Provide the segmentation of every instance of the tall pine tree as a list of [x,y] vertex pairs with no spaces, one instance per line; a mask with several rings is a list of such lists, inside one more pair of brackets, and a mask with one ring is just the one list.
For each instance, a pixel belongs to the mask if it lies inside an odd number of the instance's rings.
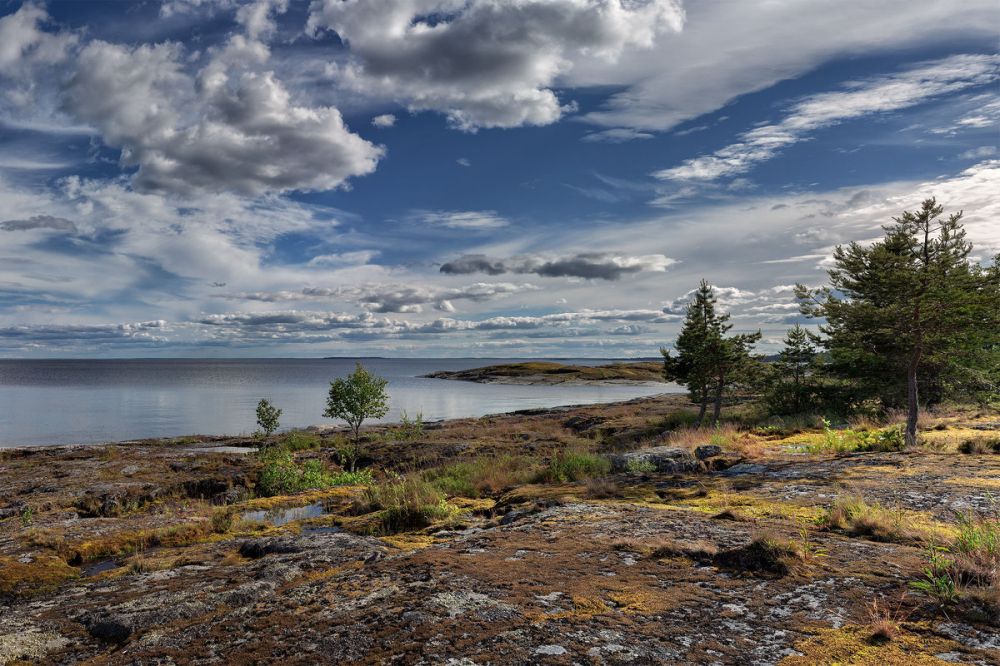
[[856,383],[859,398],[879,398],[885,406],[907,405],[906,442],[915,445],[921,384],[935,383],[946,393],[960,388],[996,392],[996,375],[1000,360],[1000,269],[982,267],[968,260],[972,245],[966,241],[960,212],[938,221],[944,209],[930,198],[917,213],[904,212],[892,225],[883,227],[885,237],[866,248],[853,242],[847,247],[838,246],[834,253],[835,268],[829,271],[830,287],[812,290],[798,284],[796,290],[804,315],[825,319],[823,344],[830,351],[830,373]]
[[727,338],[724,334],[733,327],[728,322],[730,314],[719,315],[716,311],[717,300],[711,287],[703,278],[694,296],[694,301],[687,306],[685,320],[674,346],[677,356],[673,356],[665,347],[660,350],[664,358],[664,378],[687,387],[691,399],[700,405],[695,427],[700,427],[704,420],[710,396],[714,393],[713,426],[717,424],[720,417],[724,393],[727,387],[740,380],[751,361],[750,354],[753,343],[761,338],[760,332],[734,335]]

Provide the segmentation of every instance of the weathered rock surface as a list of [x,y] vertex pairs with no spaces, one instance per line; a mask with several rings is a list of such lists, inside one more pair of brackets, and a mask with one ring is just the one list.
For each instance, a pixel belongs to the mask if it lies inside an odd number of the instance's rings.
[[675,447],[661,446],[620,454],[613,454],[608,456],[613,472],[638,471],[653,471],[669,474],[692,474],[701,473],[706,470],[705,465],[697,459],[686,449]]

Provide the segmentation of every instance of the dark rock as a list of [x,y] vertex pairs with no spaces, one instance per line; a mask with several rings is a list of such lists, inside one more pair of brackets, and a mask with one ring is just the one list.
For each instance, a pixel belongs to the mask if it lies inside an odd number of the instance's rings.
[[384,557],[383,553],[379,551],[375,551],[364,560],[364,564],[368,565],[376,563]]
[[289,539],[275,538],[264,538],[262,539],[255,539],[244,542],[239,549],[239,553],[241,556],[253,559],[258,559],[270,554],[277,554],[298,553],[304,550],[294,541]]
[[766,470],[766,466],[762,465],[746,463],[741,463],[732,466],[725,470],[717,473],[720,475],[726,477],[734,477],[760,473]]
[[672,474],[701,473],[705,471],[705,464],[697,460],[685,449],[677,447],[654,447],[647,449],[620,454],[609,455],[613,472],[640,471],[653,471]]
[[694,453],[695,457],[699,460],[705,460],[712,457],[722,455],[723,451],[721,447],[717,445],[703,445],[696,447]]
[[509,525],[528,514],[528,511],[516,509],[509,512],[502,517],[500,524],[504,526]]

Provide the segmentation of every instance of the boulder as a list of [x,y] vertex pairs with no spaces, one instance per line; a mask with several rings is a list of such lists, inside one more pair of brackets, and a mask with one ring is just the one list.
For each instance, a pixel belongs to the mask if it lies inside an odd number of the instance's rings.
[[722,455],[723,451],[721,447],[717,445],[702,445],[695,448],[694,455],[699,460],[706,460],[706,459]]
[[292,540],[279,538],[265,538],[261,539],[255,539],[244,542],[239,549],[239,555],[252,559],[258,559],[270,554],[276,554],[297,553],[302,552],[302,547]]
[[642,471],[652,471],[671,474],[696,473],[701,473],[705,471],[705,464],[694,458],[688,450],[682,448],[662,446],[619,454],[613,454],[609,456],[613,472]]

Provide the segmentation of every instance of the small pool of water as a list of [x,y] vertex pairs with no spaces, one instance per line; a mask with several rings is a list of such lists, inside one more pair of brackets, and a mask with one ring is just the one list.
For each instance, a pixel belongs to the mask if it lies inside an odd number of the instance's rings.
[[122,565],[115,558],[94,561],[85,564],[80,567],[82,577],[92,577],[104,572],[118,568]]
[[278,508],[245,512],[241,519],[271,522],[276,527],[295,521],[323,516],[327,514],[326,506],[319,502],[314,504],[302,507]]

